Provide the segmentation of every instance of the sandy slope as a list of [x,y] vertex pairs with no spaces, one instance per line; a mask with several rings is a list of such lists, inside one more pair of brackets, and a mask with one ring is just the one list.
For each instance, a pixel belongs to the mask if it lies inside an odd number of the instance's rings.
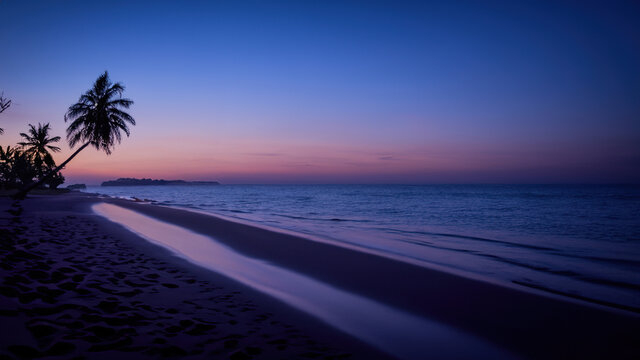
[[[79,354],[92,358],[126,357],[130,358],[171,356],[200,358],[215,355],[221,358],[333,358],[347,356],[368,359],[386,357],[371,347],[269,297],[234,281],[189,263],[90,212],[90,206],[98,201],[106,201],[213,238],[238,252],[389,306],[440,323],[518,356],[533,358],[640,358],[640,317],[635,313],[582,302],[513,286],[504,286],[286,234],[187,211],[120,200],[102,200],[82,194],[33,197],[13,206],[5,197],[0,218],[2,226],[0,304],[0,352],[9,355],[60,355],[64,358]],[[457,352],[442,347],[438,350],[411,354],[408,358],[449,358]],[[420,333],[426,343],[442,334]],[[469,347],[470,343],[455,343],[447,347]],[[487,358],[486,354],[478,353],[472,357]]]
[[78,195],[32,197],[18,204],[4,197],[0,217],[0,356],[23,358],[54,356],[65,358],[80,356],[93,359],[178,357],[183,358],[228,358],[237,359],[260,358],[377,358],[383,355],[303,314],[296,312],[269,298],[229,280],[198,268],[176,258],[130,233],[88,212],[89,205],[97,200]]

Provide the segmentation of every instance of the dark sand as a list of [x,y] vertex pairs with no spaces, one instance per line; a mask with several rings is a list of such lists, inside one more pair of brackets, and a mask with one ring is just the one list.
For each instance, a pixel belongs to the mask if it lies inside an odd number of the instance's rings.
[[18,203],[6,198],[0,200],[0,359],[52,357],[61,359],[78,358],[102,359],[187,358],[274,359],[333,358],[382,358],[386,356],[308,316],[228,279],[190,264],[173,256],[166,251],[89,212],[89,207],[98,199],[78,194],[59,196],[34,196]]
[[[280,233],[183,210],[115,200],[115,203],[155,218],[182,226],[202,234],[209,235],[242,253],[271,262],[349,291],[457,328],[524,357],[543,358],[640,358],[640,317],[637,312],[613,308],[527,288],[517,285],[496,284],[398,261],[391,259]],[[430,354],[438,358],[448,354]]]
[[[281,358],[290,359],[319,357],[384,358],[383,354],[279,302],[235,282],[187,263],[116,225],[90,213],[89,206],[99,200],[90,196],[76,195],[34,197],[0,215],[2,227],[2,287],[0,293],[1,351],[6,354],[30,354],[64,353],[63,359],[79,353],[89,358],[186,356],[224,358]],[[239,252],[309,276],[339,288],[459,329],[524,358],[640,358],[640,317],[634,312],[601,306],[514,286],[508,287],[397,261],[391,259],[181,210],[118,200],[104,200],[212,237]],[[415,354],[415,358],[447,358],[446,353]]]

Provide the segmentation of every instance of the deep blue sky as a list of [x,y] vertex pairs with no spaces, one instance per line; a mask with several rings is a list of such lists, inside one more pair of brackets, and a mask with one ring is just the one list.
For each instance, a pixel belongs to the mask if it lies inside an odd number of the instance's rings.
[[116,176],[210,178],[233,182],[640,182],[640,2],[485,1],[427,2],[375,1],[225,1],[20,1],[0,0],[0,90],[13,99],[16,106],[0,116],[0,121],[7,132],[0,139],[3,145],[15,142],[28,123],[51,122],[55,133],[64,134],[63,113],[104,69],[127,86],[127,95],[137,102],[132,112],[140,124],[111,158],[89,150],[67,168],[69,178],[91,182]]

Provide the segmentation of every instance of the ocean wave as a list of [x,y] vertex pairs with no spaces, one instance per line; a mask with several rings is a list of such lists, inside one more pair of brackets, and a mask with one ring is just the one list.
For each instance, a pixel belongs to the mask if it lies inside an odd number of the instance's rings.
[[536,250],[551,251],[556,251],[556,249],[537,245],[526,244],[486,238],[481,237],[458,234],[436,232],[405,230],[393,228],[378,228],[378,229],[390,232],[409,234],[425,235],[430,236],[444,237],[453,238],[457,238],[467,240],[479,241],[483,242],[496,243],[512,247],[517,247]]
[[[546,288],[560,288],[588,296],[597,295],[610,302],[620,301],[631,306],[640,306],[639,293],[637,273],[640,269],[640,228],[637,221],[640,210],[640,187],[590,186],[453,186],[266,186],[234,186],[216,187],[214,194],[209,188],[191,187],[124,188],[116,189],[90,187],[89,191],[120,197],[137,197],[143,199],[158,199],[164,205],[200,208],[212,213],[270,225],[274,227],[331,239],[430,263],[438,264],[476,274],[487,275],[506,282],[522,279],[522,274]],[[556,276],[558,283],[547,282]],[[625,293],[624,302],[619,296]]]
[[273,213],[270,215],[281,217],[293,219],[298,220],[324,221],[337,222],[351,222],[364,223],[371,222],[371,220],[359,219],[354,219],[332,218],[318,218],[298,216],[285,214],[279,214]]
[[514,280],[513,279],[512,283],[531,288],[551,293],[568,297],[580,300],[602,305],[616,308],[634,312],[636,313],[640,313],[640,307],[633,306],[622,304],[615,302],[598,299],[597,298],[555,289],[539,284],[526,281]]
[[225,210],[227,211],[235,213],[248,214],[252,213],[249,211],[239,210],[235,209],[231,209],[229,210]]

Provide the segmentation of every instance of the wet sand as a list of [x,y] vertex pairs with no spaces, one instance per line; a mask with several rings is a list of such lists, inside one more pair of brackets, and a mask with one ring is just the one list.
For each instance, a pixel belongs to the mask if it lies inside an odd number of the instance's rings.
[[[474,336],[518,356],[538,358],[640,358],[640,345],[635,334],[640,334],[640,316],[636,312],[599,305],[514,284],[495,283],[399,261],[389,258],[305,239],[290,234],[271,231],[202,214],[164,207],[124,201],[114,199],[113,203],[166,222],[175,224],[212,237],[239,252],[311,277],[345,290],[457,329],[466,334]],[[461,355],[435,346],[431,355],[438,358],[450,358]],[[450,339],[449,349],[456,348],[456,339]],[[428,342],[435,334],[424,334],[424,342]],[[412,358],[422,358],[418,352]]]
[[0,358],[37,358],[42,357],[104,359],[178,358],[283,359],[312,358],[386,358],[383,354],[311,318],[238,283],[192,265],[185,261],[90,212],[89,207],[98,200],[77,194],[58,196],[35,196],[18,203],[2,197],[0,219]]
[[[3,228],[0,309],[3,337],[0,348],[3,354],[30,356],[61,353],[65,358],[81,355],[91,358],[111,358],[116,355],[134,358],[171,356],[201,358],[213,355],[223,358],[385,358],[382,352],[264,294],[230,279],[191,264],[90,212],[90,206],[101,200],[80,193],[62,196],[33,197],[12,208],[7,198],[0,220]],[[213,238],[240,253],[270,263],[417,316],[444,324],[506,351],[511,356],[529,358],[639,358],[640,352],[637,336],[640,331],[640,318],[636,313],[587,303],[514,286],[506,286],[414,265],[371,254],[182,210],[118,200],[102,200]],[[405,358],[454,358],[452,347],[466,348],[469,344],[457,343],[425,353],[405,354]],[[426,342],[438,337],[437,333],[420,334]],[[475,353],[471,358],[489,358],[488,354]]]

